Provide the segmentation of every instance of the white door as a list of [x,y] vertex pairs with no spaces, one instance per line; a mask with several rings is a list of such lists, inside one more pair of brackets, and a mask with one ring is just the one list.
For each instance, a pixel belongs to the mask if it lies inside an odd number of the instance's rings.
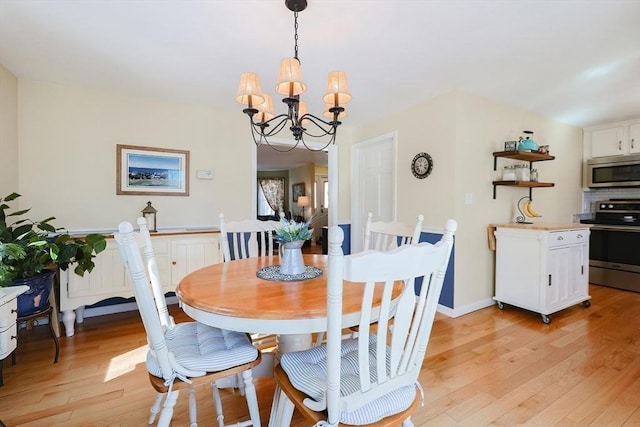
[[364,229],[368,212],[373,212],[373,221],[393,221],[397,220],[396,206],[397,202],[396,193],[396,169],[397,136],[396,132],[352,145],[352,188],[351,195],[352,205],[351,210],[352,214],[351,223],[351,253],[361,251],[363,247]]

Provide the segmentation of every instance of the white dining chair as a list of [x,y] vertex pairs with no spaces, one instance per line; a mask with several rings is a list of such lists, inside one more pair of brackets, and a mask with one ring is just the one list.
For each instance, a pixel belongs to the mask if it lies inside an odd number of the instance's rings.
[[[426,351],[444,278],[453,246],[453,237],[458,223],[450,219],[446,224],[443,238],[436,244],[425,243],[406,245],[388,252],[368,251],[344,256],[341,249],[343,233],[339,227],[332,227],[329,234],[327,311],[328,309],[328,328],[327,343],[307,350],[284,354],[274,373],[276,388],[270,421],[270,427],[289,426],[295,408],[313,425],[335,426],[339,424],[389,426],[413,426],[410,416],[423,399],[422,388],[417,381]],[[359,337],[347,340],[342,340],[342,292],[348,286],[363,286]],[[392,289],[398,281],[403,282],[403,290],[397,298],[393,298]],[[419,295],[414,294],[414,281],[424,278]],[[376,332],[371,332],[367,326],[376,318],[380,324]],[[387,323],[393,317],[394,329],[388,333]]]
[[[407,244],[418,243],[420,239],[424,217],[422,214],[418,215],[416,224],[413,227],[404,223],[396,221],[387,222],[381,221],[372,221],[373,215],[370,211],[367,217],[363,250],[369,250],[388,251]],[[355,326],[350,328],[347,332],[351,334],[353,338],[357,337],[359,327]],[[347,337],[348,333],[343,336]]]
[[[146,366],[151,384],[158,394],[152,407],[148,423],[152,424],[159,411],[158,426],[169,427],[173,414],[173,409],[182,388],[189,388],[189,417],[191,426],[197,426],[197,413],[194,382],[205,380],[211,383],[219,426],[225,426],[218,384],[235,383],[239,373],[242,378],[242,388],[247,401],[250,419],[238,425],[261,426],[257,398],[251,371],[261,360],[260,351],[252,345],[249,336],[243,333],[228,331],[195,322],[186,322],[175,324],[167,309],[159,278],[151,241],[144,218],[139,218],[140,232],[134,232],[132,224],[123,221],[114,236],[118,249],[131,283],[146,333],[149,349],[146,360]],[[141,250],[145,253],[146,267],[142,257]],[[160,406],[165,395],[162,412]]]
[[275,228],[281,223],[272,220],[266,221],[256,220],[245,220],[226,222],[224,218],[224,214],[220,212],[219,217],[220,237],[223,255],[223,261],[227,262],[231,260],[273,255],[275,248],[274,240]]
[[386,251],[394,249],[405,244],[418,243],[420,238],[424,216],[420,214],[414,227],[401,222],[395,221],[388,222],[380,221],[372,221],[373,215],[370,211],[367,217],[363,249],[366,250],[372,249],[382,251]]
[[[280,221],[245,220],[226,222],[224,218],[224,214],[220,212],[219,217],[220,237],[223,255],[223,262],[228,262],[232,260],[267,256],[272,256],[277,248],[274,238],[276,227],[280,225]],[[276,335],[272,334],[261,334],[251,333],[253,344],[262,349],[274,348],[276,344]],[[282,219],[284,214],[280,212],[280,218]]]

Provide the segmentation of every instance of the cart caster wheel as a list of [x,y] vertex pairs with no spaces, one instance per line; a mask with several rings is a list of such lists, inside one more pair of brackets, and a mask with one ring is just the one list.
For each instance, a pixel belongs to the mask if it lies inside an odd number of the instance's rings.
[[583,306],[588,308],[589,306],[590,308],[591,304],[590,300],[585,300],[587,301],[583,301],[582,304]]
[[542,319],[543,323],[548,324],[552,323],[551,322],[551,318],[548,315],[542,314]]
[[501,310],[505,309],[504,308],[504,304],[502,302],[498,301],[497,303],[497,307]]

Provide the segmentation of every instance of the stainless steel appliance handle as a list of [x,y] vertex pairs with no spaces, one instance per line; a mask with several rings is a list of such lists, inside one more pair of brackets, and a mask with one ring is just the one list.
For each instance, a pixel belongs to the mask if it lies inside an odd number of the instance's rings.
[[640,233],[640,227],[636,226],[627,226],[605,225],[593,225],[594,226],[590,227],[591,230],[620,231]]

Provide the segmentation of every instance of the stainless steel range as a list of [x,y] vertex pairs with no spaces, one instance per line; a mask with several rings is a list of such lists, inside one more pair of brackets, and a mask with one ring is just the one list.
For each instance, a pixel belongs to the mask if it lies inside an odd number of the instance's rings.
[[640,292],[640,199],[612,199],[605,201],[599,202],[594,219],[586,220],[581,220],[581,223],[593,224],[590,235],[590,264],[589,279],[590,283],[632,291]]

